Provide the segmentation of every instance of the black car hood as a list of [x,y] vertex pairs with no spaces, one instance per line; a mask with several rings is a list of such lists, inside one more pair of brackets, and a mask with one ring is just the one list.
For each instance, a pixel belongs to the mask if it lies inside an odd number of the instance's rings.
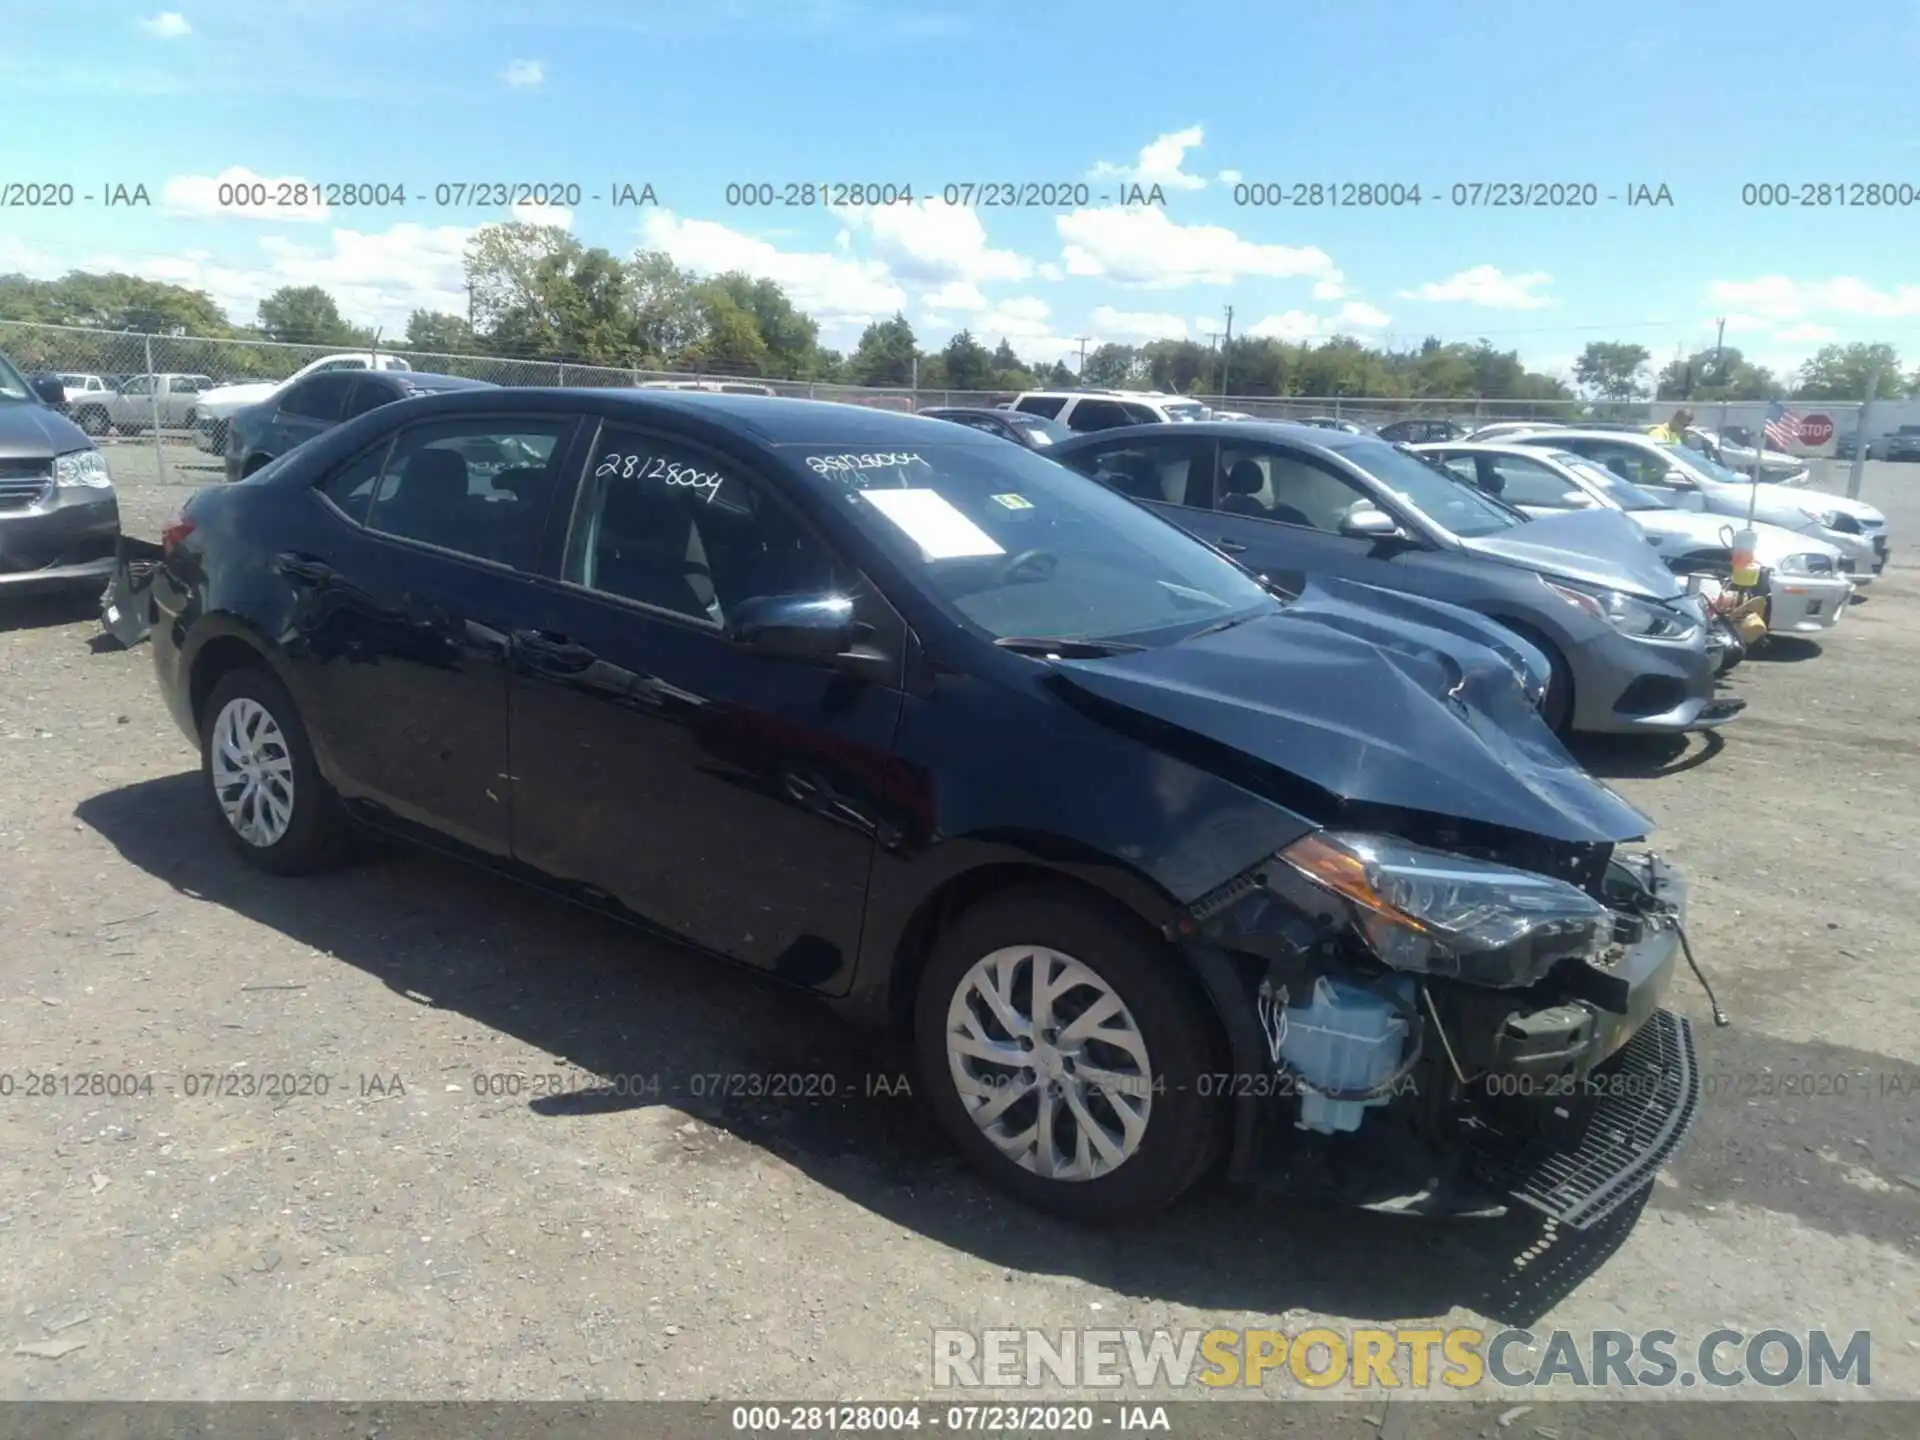
[[1461,543],[1473,553],[1521,565],[1534,570],[1663,601],[1679,598],[1684,588],[1647,541],[1645,534],[1626,514],[1610,509],[1592,509],[1542,517],[1493,535],[1463,538]]
[[[1285,610],[1176,644],[1096,659],[1054,661],[1059,684],[1231,749],[1353,803],[1405,808],[1577,843],[1612,843],[1644,837],[1653,827],[1649,818],[1580,767],[1541,719],[1506,656],[1461,634],[1449,607],[1428,607],[1414,597],[1394,596],[1389,606],[1372,587],[1316,576]],[[1423,623],[1421,609],[1441,612]]]
[[0,400],[0,459],[46,459],[78,449],[90,447],[93,443],[78,427],[57,412],[36,402]]

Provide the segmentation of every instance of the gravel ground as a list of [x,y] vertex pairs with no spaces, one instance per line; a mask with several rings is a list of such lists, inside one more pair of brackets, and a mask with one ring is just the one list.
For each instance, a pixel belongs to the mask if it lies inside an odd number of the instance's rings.
[[[146,652],[97,648],[93,599],[10,605],[0,618],[0,1061],[13,1083],[0,1119],[0,1397],[16,1399],[898,1398],[932,1393],[932,1329],[1524,1323],[1559,1329],[1872,1331],[1874,1396],[1920,1398],[1920,988],[1912,938],[1920,897],[1920,467],[1873,464],[1865,492],[1893,521],[1895,563],[1829,639],[1748,661],[1730,679],[1752,708],[1719,742],[1591,746],[1582,756],[1659,821],[1658,843],[1695,881],[1694,945],[1735,1024],[1714,1030],[1697,984],[1678,983],[1716,1093],[1632,1231],[1516,1269],[1526,1227],[1500,1221],[1438,1225],[1300,1206],[1225,1190],[1199,1195],[1147,1229],[1077,1232],[1007,1201],[964,1171],[912,1099],[883,1093],[905,1062],[763,984],[437,858],[387,850],[320,880],[276,883],[228,858],[197,803],[194,754],[162,713]],[[109,444],[129,532],[150,537],[191,486],[212,480],[210,458],[170,449],[163,480],[150,446]],[[722,1103],[698,1093],[702,1073],[830,1074],[835,1099]],[[304,1076],[293,1096],[196,1095],[203,1075]],[[152,1076],[151,1094],[71,1094],[86,1074]],[[583,1092],[586,1074],[656,1076],[661,1088],[611,1097]],[[531,1095],[518,1077],[559,1076],[558,1093]],[[48,1073],[67,1077],[68,1093],[28,1093]]]

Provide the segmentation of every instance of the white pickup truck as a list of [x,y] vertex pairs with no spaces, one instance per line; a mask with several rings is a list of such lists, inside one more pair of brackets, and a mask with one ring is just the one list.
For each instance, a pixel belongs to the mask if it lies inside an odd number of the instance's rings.
[[155,428],[174,429],[184,427],[192,410],[203,392],[215,384],[206,374],[168,373],[129,376],[118,389],[102,394],[69,392],[68,409],[76,424],[89,433],[98,434],[113,430],[129,435],[145,433]]
[[396,355],[373,352],[330,354],[310,362],[282,380],[220,386],[203,393],[187,422],[194,431],[196,448],[224,456],[229,422],[241,409],[271,400],[299,380],[321,371],[365,369],[410,370],[408,362]]

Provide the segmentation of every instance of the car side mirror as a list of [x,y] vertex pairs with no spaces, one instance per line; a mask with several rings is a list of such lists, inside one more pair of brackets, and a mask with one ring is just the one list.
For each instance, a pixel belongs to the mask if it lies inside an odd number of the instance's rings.
[[66,390],[63,382],[56,377],[38,377],[32,382],[34,391],[45,404],[55,408],[62,408],[66,403]]
[[829,661],[849,650],[855,643],[857,631],[852,600],[844,596],[776,595],[749,598],[730,608],[729,633],[736,645],[767,658],[817,663]]
[[1662,478],[1661,484],[1675,489],[1686,490],[1692,490],[1696,488],[1695,483],[1689,475],[1677,469],[1669,469]]
[[1349,538],[1375,540],[1392,538],[1400,534],[1398,523],[1387,513],[1370,504],[1362,504],[1347,514],[1340,524],[1340,533]]

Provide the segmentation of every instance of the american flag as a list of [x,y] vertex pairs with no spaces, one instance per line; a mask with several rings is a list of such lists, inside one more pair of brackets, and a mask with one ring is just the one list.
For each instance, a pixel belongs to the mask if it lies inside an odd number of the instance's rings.
[[1776,449],[1784,451],[1798,450],[1800,443],[1799,429],[1802,412],[1787,410],[1776,402],[1768,405],[1763,429],[1767,444]]

